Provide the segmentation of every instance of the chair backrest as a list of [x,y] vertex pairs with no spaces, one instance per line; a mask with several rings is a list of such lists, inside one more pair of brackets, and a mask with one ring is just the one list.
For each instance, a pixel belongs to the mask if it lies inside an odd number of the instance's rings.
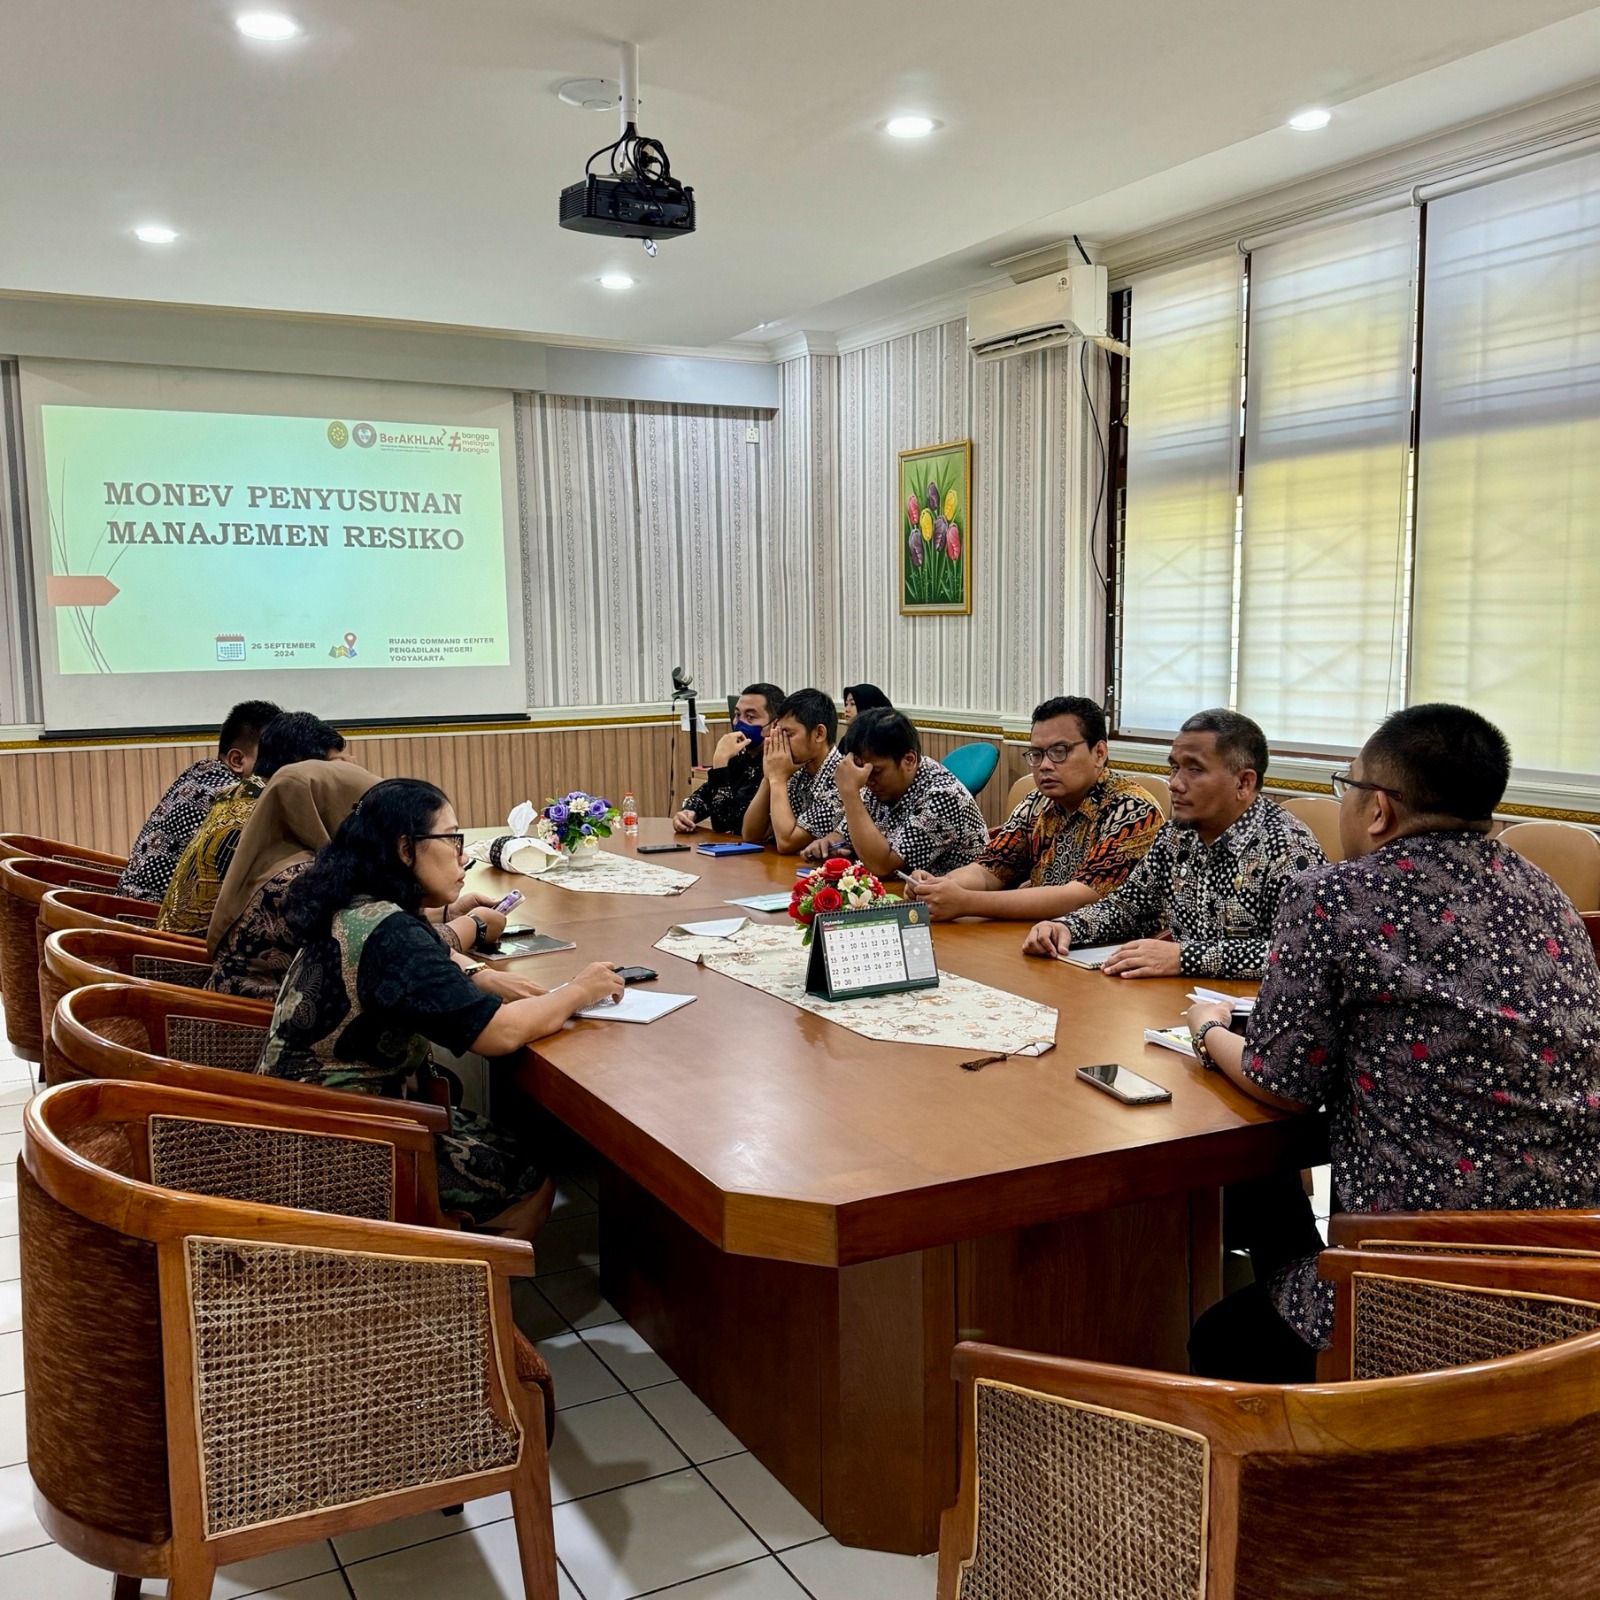
[[55,1011],[46,1063],[49,1083],[95,1078],[146,1082],[265,1103],[399,1118],[440,1133],[449,1128],[449,1109],[413,1101],[397,1101],[259,1075],[252,1070],[271,1022],[270,1003],[161,986],[108,983],[75,988],[64,994]]
[[0,990],[6,995],[5,1032],[12,1047],[24,1060],[39,1061],[43,1046],[38,971],[41,954],[37,935],[41,901],[52,888],[80,885],[87,888],[116,887],[117,875],[70,862],[16,855],[0,860]]
[[[423,1130],[384,1118],[291,1110],[149,1084],[92,1081],[48,1089],[25,1108],[19,1211],[29,1469],[39,1495],[58,1516],[52,1531],[80,1555],[104,1562],[106,1540],[161,1545],[196,1508],[169,1497],[168,1396],[194,1397],[175,1442],[196,1428],[196,1444],[173,1458],[176,1482],[196,1485],[208,1537],[395,1492],[410,1463],[383,1463],[355,1420],[364,1399],[381,1442],[393,1446],[405,1431],[384,1415],[372,1355],[388,1341],[389,1376],[442,1438],[461,1423],[465,1473],[495,1471],[514,1459],[517,1434],[486,1328],[486,1271],[531,1271],[531,1260],[497,1242],[392,1225],[432,1144]],[[467,1400],[405,1364],[403,1326],[426,1332],[406,1303],[409,1293],[462,1294],[460,1337],[479,1342],[466,1368]],[[320,1429],[324,1450],[347,1428],[367,1492],[352,1491],[350,1461],[322,1468],[308,1451]],[[451,1319],[435,1304],[426,1319],[438,1342]],[[171,1303],[164,1314],[157,1257]],[[282,1545],[306,1538],[288,1526]],[[318,1501],[320,1482],[339,1486]]]
[[1387,1378],[1465,1366],[1537,1348],[1600,1329],[1600,1258],[1578,1255],[1451,1254],[1338,1249],[1322,1252],[1318,1274],[1335,1285],[1338,1330],[1332,1348],[1319,1363],[1319,1378],[1329,1381]]
[[[44,897],[39,906],[39,925],[45,934],[65,928],[86,927],[108,930],[131,929],[154,932],[159,906],[153,902],[96,891],[52,888]],[[204,940],[189,940],[191,944],[204,951]],[[168,940],[183,940],[187,936],[163,934]]]
[[60,860],[97,870],[120,873],[127,867],[127,858],[44,837],[17,833],[0,834],[0,859],[23,856]]
[[1139,771],[1124,774],[1132,782],[1145,791],[1160,812],[1164,820],[1171,820],[1171,799],[1170,788],[1165,778],[1155,774]]
[[1547,874],[1563,891],[1579,912],[1600,911],[1600,838],[1586,828],[1573,824],[1558,822],[1519,822],[1508,826],[1499,834],[1499,841],[1523,856]]
[[39,995],[46,1083],[53,1083],[66,1076],[52,1060],[51,1020],[63,994],[85,985],[109,982],[155,983],[190,989],[202,989],[212,969],[203,947],[195,948],[192,941],[175,942],[165,936],[124,929],[70,928],[47,934],[39,976]]
[[[1364,1381],[1296,1386],[1241,1385],[962,1344],[955,1355],[961,1385],[962,1465],[960,1499],[946,1517],[941,1544],[940,1593],[944,1600],[993,1600],[1052,1591],[1066,1573],[1079,1600],[1135,1595],[1162,1600],[1307,1600],[1336,1591],[1343,1600],[1377,1600],[1433,1591],[1446,1571],[1452,1597],[1492,1600],[1515,1592],[1568,1600],[1589,1596],[1600,1555],[1600,1524],[1577,1529],[1572,1520],[1600,1517],[1600,1478],[1591,1468],[1600,1440],[1600,1335],[1599,1330],[1461,1367]],[[1545,1261],[1499,1264],[1491,1296],[1529,1301],[1537,1339],[1564,1331],[1551,1300],[1570,1301],[1580,1322],[1600,1318],[1600,1264],[1580,1263],[1584,1294],[1560,1293]],[[1482,1263],[1457,1259],[1449,1267],[1462,1297],[1478,1293]],[[1560,1264],[1569,1291],[1574,1267]]]
[[1344,860],[1343,846],[1340,838],[1339,819],[1340,807],[1337,801],[1325,796],[1291,796],[1278,801],[1283,810],[1306,824],[1315,837],[1328,861],[1336,862]]
[[1408,1247],[1444,1250],[1478,1248],[1489,1251],[1531,1253],[1553,1251],[1600,1256],[1600,1210],[1447,1210],[1443,1211],[1334,1214],[1329,1222],[1328,1236],[1331,1248],[1389,1250]]
[[1010,815],[1028,794],[1037,788],[1032,776],[1025,773],[1012,784],[1006,797],[1006,816]]
[[941,764],[956,777],[975,796],[981,793],[991,779],[998,765],[999,752],[996,745],[987,743],[971,743],[956,747],[940,758]]

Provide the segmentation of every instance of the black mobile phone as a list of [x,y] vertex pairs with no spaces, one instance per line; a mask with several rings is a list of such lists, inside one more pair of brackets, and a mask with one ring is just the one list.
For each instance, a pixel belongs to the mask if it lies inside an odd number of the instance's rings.
[[640,966],[624,966],[616,969],[617,975],[625,985],[641,982],[654,980],[659,976],[655,970]]
[[501,939],[513,937],[531,935],[537,932],[537,928],[531,925],[506,926],[502,932]]
[[1170,1090],[1116,1063],[1078,1067],[1075,1075],[1127,1104],[1148,1104],[1170,1101],[1172,1097]]
[[682,843],[657,843],[653,844],[643,844],[636,847],[636,853],[641,854],[670,853],[685,852],[691,849],[689,845]]

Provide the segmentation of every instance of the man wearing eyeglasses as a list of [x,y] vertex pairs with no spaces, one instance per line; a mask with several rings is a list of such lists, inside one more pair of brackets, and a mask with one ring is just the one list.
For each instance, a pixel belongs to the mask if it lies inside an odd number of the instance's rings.
[[[1248,1094],[1282,1110],[1327,1107],[1336,1209],[1351,1212],[1594,1207],[1600,1200],[1600,969],[1582,920],[1558,887],[1536,867],[1488,836],[1510,774],[1510,751],[1500,730],[1466,707],[1427,703],[1391,714],[1335,783],[1344,860],[1295,881],[1280,902],[1268,972],[1243,1037],[1230,1031],[1230,1009],[1197,1004],[1187,1013],[1198,1056]],[[1189,1345],[1193,1369],[1203,1376],[1262,1382],[1308,1382],[1333,1326],[1333,1288],[1316,1277],[1319,1238],[1313,1230],[1279,1267],[1211,1308],[1197,1323]]]
[[1236,712],[1215,708],[1187,719],[1168,754],[1173,818],[1121,887],[1098,902],[1058,920],[1037,923],[1023,944],[1026,954],[1061,956],[1073,947],[1120,946],[1101,966],[1107,975],[1129,978],[1177,976],[1253,979],[1262,976],[1274,917],[1284,888],[1296,875],[1326,860],[1309,828],[1259,793],[1268,760],[1266,739],[1258,724]]
[[1036,786],[992,836],[978,860],[940,877],[926,871],[913,871],[907,895],[927,903],[935,921],[967,915],[1020,921],[1062,915],[1088,905],[1121,884],[1154,842],[1162,823],[1160,812],[1141,787],[1107,771],[1107,728],[1104,710],[1090,699],[1074,696],[1049,699],[1034,710],[1027,759]]

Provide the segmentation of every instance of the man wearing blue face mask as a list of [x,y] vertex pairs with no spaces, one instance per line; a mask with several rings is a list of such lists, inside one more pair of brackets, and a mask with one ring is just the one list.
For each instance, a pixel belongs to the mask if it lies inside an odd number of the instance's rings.
[[731,731],[717,742],[705,780],[684,800],[682,809],[672,818],[675,831],[687,834],[705,826],[719,833],[740,834],[744,814],[762,782],[763,734],[784,698],[783,690],[767,682],[748,685],[737,699]]

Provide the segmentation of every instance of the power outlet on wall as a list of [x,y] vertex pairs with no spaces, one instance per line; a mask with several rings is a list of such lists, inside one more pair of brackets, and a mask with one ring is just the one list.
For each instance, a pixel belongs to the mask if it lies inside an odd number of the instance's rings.
[[748,444],[758,444],[760,441],[760,434],[759,425],[751,423],[747,425],[745,436],[745,442]]

